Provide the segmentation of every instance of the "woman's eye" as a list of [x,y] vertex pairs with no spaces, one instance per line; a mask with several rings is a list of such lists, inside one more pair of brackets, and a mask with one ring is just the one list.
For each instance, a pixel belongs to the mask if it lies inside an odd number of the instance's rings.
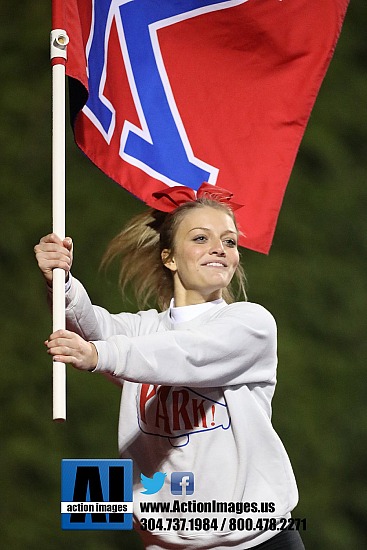
[[226,239],[224,242],[227,246],[232,247],[236,247],[237,245],[237,243],[235,239]]
[[203,235],[199,235],[197,236],[192,239],[196,242],[205,242],[207,239],[207,237]]

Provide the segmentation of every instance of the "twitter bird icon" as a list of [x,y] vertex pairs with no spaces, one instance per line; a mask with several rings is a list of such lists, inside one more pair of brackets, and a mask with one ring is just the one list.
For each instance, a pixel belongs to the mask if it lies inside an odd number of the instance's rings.
[[165,473],[157,472],[153,474],[152,478],[150,478],[141,473],[141,482],[145,490],[140,493],[150,495],[156,493],[162,488],[165,478],[167,474]]

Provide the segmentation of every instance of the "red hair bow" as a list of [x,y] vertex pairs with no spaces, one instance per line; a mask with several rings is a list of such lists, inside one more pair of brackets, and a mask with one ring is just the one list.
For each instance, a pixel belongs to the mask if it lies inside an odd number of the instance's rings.
[[219,202],[228,205],[233,210],[240,209],[243,205],[236,203],[232,201],[233,193],[222,188],[204,182],[196,192],[191,188],[184,186],[167,187],[159,191],[153,193],[152,195],[156,200],[154,207],[158,210],[165,212],[170,212],[174,210],[179,206],[187,202],[195,201],[198,199],[205,198]]

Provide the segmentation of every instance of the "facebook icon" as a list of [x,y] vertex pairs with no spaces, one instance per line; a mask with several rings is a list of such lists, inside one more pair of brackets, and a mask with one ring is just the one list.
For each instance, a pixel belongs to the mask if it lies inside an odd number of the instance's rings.
[[191,472],[175,472],[171,474],[171,493],[174,495],[192,495],[194,492],[194,474]]

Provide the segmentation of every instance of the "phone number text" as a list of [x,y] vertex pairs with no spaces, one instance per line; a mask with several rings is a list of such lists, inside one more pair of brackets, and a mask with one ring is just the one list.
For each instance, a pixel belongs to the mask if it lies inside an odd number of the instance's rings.
[[263,531],[306,530],[306,518],[259,518],[255,520],[251,518],[234,517],[230,518],[223,518],[219,520],[216,518],[197,517],[193,518],[140,518],[140,529],[144,531],[222,531],[226,530],[233,531],[253,531],[258,530]]

